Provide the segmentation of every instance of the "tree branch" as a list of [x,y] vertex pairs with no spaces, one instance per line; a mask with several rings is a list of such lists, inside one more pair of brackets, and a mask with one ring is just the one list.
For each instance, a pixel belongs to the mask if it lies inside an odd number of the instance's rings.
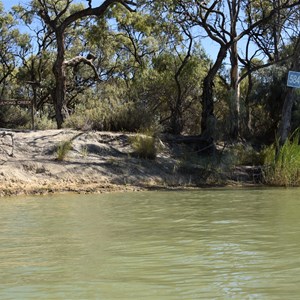
[[69,60],[65,60],[63,64],[64,66],[69,67],[75,67],[81,63],[85,64],[91,67],[94,72],[96,80],[101,80],[98,73],[96,68],[94,64],[93,65],[94,58],[88,59],[82,56],[77,56]]
[[116,4],[118,3],[122,5],[128,10],[132,12],[136,11],[130,6],[137,6],[136,2],[134,1],[120,0],[106,0],[99,6],[94,8],[90,7],[87,8],[76,12],[71,15],[64,20],[61,24],[60,26],[63,32],[70,24],[71,24],[77,20],[80,19],[90,16],[97,16],[99,17],[103,16],[106,11],[111,5]]

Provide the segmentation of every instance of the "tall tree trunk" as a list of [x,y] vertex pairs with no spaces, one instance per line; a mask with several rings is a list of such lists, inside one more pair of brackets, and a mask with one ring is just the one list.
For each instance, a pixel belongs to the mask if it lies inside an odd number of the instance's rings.
[[231,71],[230,73],[231,77],[230,92],[231,90],[230,97],[230,128],[229,135],[232,140],[237,140],[239,135],[239,125],[240,104],[239,81],[238,57],[237,48],[237,43],[234,43],[231,47],[230,55],[231,67]]
[[288,137],[289,134],[291,129],[291,118],[293,105],[295,97],[295,92],[294,88],[289,87],[286,95],[282,110],[282,114],[280,127],[279,132],[279,143],[281,147],[285,142]]
[[[282,146],[288,137],[291,128],[291,124],[292,110],[296,94],[295,92],[295,88],[288,87],[288,88],[283,106],[281,120],[279,130],[279,140],[280,146]],[[292,62],[291,70],[298,71],[300,71],[300,38],[299,36],[295,47],[294,54]]]
[[231,64],[230,77],[231,80],[230,85],[231,92],[229,102],[230,100],[230,124],[229,135],[232,140],[237,140],[239,133],[239,120],[240,104],[239,81],[238,55],[237,41],[233,41],[237,37],[237,23],[240,5],[240,1],[232,0],[227,2],[230,9],[230,17],[231,23],[230,30],[231,38],[233,42],[230,47],[230,60]]
[[253,74],[249,73],[248,78],[248,85],[245,100],[244,104],[245,110],[245,114],[243,119],[244,123],[243,122],[244,128],[244,134],[249,138],[252,134],[252,117],[250,105],[250,93],[252,92],[253,86],[252,75]]
[[64,33],[60,30],[56,30],[55,35],[56,33],[57,49],[57,54],[56,59],[53,66],[53,71],[55,78],[55,89],[52,95],[53,99],[53,103],[55,108],[55,114],[57,126],[58,130],[61,128],[64,121],[63,108],[65,100],[66,86],[66,77],[64,65],[64,57],[65,53],[64,44]]
[[203,84],[203,92],[201,102],[202,107],[201,130],[201,135],[205,140],[210,141],[214,140],[215,132],[215,124],[214,107],[213,86],[213,82],[216,75],[221,66],[223,61],[227,55],[228,45],[221,45],[217,58],[214,64],[204,79]]
[[177,90],[176,100],[173,106],[171,103],[171,125],[170,132],[176,135],[180,134],[183,128],[182,107],[182,89],[179,77],[184,67],[187,62],[186,58],[177,71],[175,75],[175,79]]
[[181,132],[183,128],[182,112],[181,103],[177,102],[177,104],[175,108],[173,109],[170,122],[171,124],[170,133],[177,135],[179,135]]

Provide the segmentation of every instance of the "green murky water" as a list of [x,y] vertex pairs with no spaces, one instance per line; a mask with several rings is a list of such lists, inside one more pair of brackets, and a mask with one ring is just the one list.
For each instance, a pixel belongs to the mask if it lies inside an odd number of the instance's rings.
[[63,195],[47,197],[13,198],[0,199],[0,299],[160,299],[299,299],[300,289],[300,189],[226,190],[219,189],[188,192],[156,192],[97,195]]

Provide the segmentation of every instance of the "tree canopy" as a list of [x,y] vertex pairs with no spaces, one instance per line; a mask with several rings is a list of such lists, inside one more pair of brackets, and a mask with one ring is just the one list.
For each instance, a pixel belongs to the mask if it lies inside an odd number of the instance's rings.
[[[122,130],[135,131],[150,128],[157,128],[161,131],[176,134],[197,135],[209,144],[220,138],[232,141],[246,139],[275,140],[275,131],[284,141],[291,129],[299,127],[299,90],[287,88],[285,84],[289,70],[299,71],[299,0],[276,0],[260,1],[250,0],[172,1],[128,1],[124,0],[86,1],[71,1],[33,0],[25,5],[21,4],[7,11],[0,4],[0,87],[1,99],[20,98],[33,98],[35,125],[41,128],[55,122],[57,127],[67,126],[108,130]],[[28,126],[27,107],[16,107],[0,106],[0,125],[13,127]],[[211,53],[210,43],[217,46],[215,53]],[[12,115],[24,116],[16,121]]]

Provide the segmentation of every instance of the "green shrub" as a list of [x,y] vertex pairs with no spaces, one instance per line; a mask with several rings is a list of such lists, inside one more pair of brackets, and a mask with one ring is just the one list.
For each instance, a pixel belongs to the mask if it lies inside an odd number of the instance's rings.
[[245,144],[239,143],[232,146],[230,146],[226,154],[228,155],[227,160],[231,161],[232,166],[233,165],[248,165],[252,166],[261,165],[264,163],[264,155],[263,151],[258,151],[253,148],[250,144]]
[[35,117],[35,129],[40,130],[54,129],[57,128],[54,120],[49,119],[47,115],[43,115]]
[[134,151],[134,154],[138,156],[140,158],[151,159],[155,159],[157,154],[157,151],[155,139],[153,136],[138,134],[130,138],[130,141]]
[[15,129],[16,128],[20,129],[20,128],[24,129],[31,128],[31,123],[30,110],[17,106],[2,106],[4,107],[0,107],[0,127],[11,128]]
[[278,143],[273,144],[273,145],[266,149],[265,154],[264,173],[264,177],[267,184],[279,186],[300,186],[300,147],[299,143],[300,135],[300,130],[296,130],[294,134],[289,138],[279,150],[277,153],[276,149],[278,148]]
[[109,103],[108,101],[91,100],[85,105],[80,105],[76,107],[75,113],[66,120],[64,126],[83,130],[87,130],[91,129],[101,131],[122,131],[135,132],[141,130],[142,128],[151,126],[153,117],[149,112],[132,102],[125,103],[116,100]]
[[92,122],[89,113],[88,109],[85,113],[76,113],[67,118],[64,124],[62,125],[66,128],[73,128],[77,130],[91,130],[92,128]]
[[56,159],[59,161],[63,161],[72,148],[72,142],[71,140],[67,140],[59,143],[56,150],[56,155],[57,155]]

